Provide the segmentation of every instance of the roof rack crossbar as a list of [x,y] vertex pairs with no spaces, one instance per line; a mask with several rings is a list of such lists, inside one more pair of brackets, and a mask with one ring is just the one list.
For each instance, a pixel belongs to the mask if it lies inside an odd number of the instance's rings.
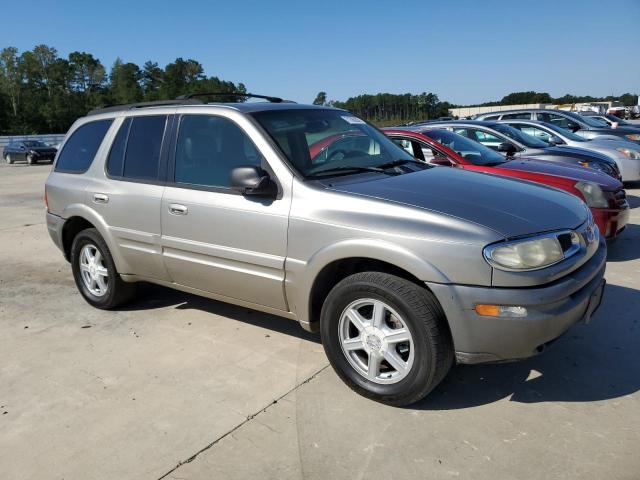
[[231,96],[246,97],[263,99],[268,101],[272,103],[281,103],[286,101],[281,98],[273,96],[268,96],[256,94],[241,92],[204,92],[200,93],[193,93],[181,95],[176,100],[187,100],[192,99],[196,97],[211,96]]
[[97,108],[90,111],[87,115],[93,115],[118,111],[125,111],[139,108],[167,106],[191,104],[203,104],[202,100],[195,99],[185,99],[165,100],[141,102],[127,104],[113,105]]

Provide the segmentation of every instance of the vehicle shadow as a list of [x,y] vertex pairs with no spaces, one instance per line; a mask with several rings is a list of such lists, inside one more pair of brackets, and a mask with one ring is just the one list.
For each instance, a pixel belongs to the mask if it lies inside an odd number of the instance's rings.
[[626,228],[614,242],[608,245],[607,261],[614,262],[620,262],[632,260],[640,258],[640,225],[634,224],[627,224]]
[[560,401],[565,402],[589,402],[621,397],[640,390],[640,364],[637,360],[637,350],[640,339],[640,290],[608,284],[601,307],[589,325],[576,325],[542,355],[522,362],[502,364],[455,367],[443,383],[422,401],[407,408],[426,410],[447,410],[474,407],[491,403],[510,396],[510,401],[529,403]]
[[306,331],[295,321],[281,317],[191,294],[153,284],[141,282],[138,286],[135,300],[121,307],[120,310],[127,311],[135,311],[152,310],[160,308],[173,306],[176,310],[186,310],[193,309],[228,318],[248,324],[264,328],[320,344],[320,336]]

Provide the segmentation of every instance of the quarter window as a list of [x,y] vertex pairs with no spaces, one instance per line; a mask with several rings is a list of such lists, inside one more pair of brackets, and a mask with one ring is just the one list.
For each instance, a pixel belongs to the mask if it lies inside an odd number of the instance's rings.
[[223,117],[207,115],[186,115],[181,118],[175,156],[175,182],[177,183],[209,187],[230,188],[230,173],[236,167],[249,165],[262,166],[263,157],[243,130],[233,122]]
[[112,145],[107,162],[107,172],[110,176],[119,177],[123,176],[124,159],[127,140],[131,123],[131,119],[129,116],[123,123],[120,128]]
[[70,173],[83,173],[89,168],[112,122],[111,118],[107,120],[101,120],[87,123],[78,128],[67,141],[57,160],[55,171]]

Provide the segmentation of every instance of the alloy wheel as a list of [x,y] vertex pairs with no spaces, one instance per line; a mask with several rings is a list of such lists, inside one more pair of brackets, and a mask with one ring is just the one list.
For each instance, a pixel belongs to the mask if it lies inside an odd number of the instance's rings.
[[109,284],[109,277],[108,270],[105,265],[103,257],[99,249],[94,244],[87,244],[82,249],[80,253],[80,259],[79,266],[82,279],[85,286],[90,293],[97,297],[103,297],[107,292]]

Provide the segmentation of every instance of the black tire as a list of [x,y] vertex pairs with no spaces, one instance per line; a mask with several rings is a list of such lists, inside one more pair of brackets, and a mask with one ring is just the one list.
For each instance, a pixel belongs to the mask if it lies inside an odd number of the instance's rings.
[[[402,406],[411,404],[423,398],[444,379],[454,362],[454,352],[450,333],[444,312],[436,298],[428,290],[400,277],[380,272],[364,272],[349,276],[337,284],[328,295],[322,307],[320,325],[323,347],[334,370],[351,389],[370,399],[393,406]],[[342,349],[340,341],[339,324],[342,313],[348,305],[357,300],[367,298],[381,300],[391,307],[402,317],[412,336],[415,350],[413,364],[407,375],[396,383],[388,384],[375,383],[359,373],[352,367]]]
[[[94,227],[80,231],[76,236],[73,241],[71,249],[71,260],[73,275],[78,289],[86,301],[94,307],[102,309],[112,309],[131,299],[135,292],[136,284],[124,282],[118,274],[111,254],[104,240],[98,231]],[[107,269],[109,277],[106,294],[102,296],[96,296],[88,289],[83,280],[80,271],[80,254],[83,247],[88,244],[92,244],[99,250],[102,256],[104,265]]]

